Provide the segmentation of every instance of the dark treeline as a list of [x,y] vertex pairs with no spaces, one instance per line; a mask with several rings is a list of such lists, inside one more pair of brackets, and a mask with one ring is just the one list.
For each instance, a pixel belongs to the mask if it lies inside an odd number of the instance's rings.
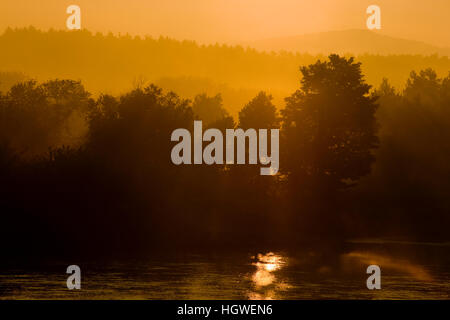
[[[295,245],[299,243],[337,243],[352,237],[371,236],[407,237],[411,239],[448,240],[450,173],[450,76],[441,80],[432,69],[411,73],[403,92],[397,92],[386,80],[375,90],[365,83],[360,64],[349,58],[332,55],[328,59],[301,68],[302,78],[299,89],[286,98],[286,107],[278,112],[269,93],[261,92],[243,107],[237,120],[230,116],[223,105],[221,96],[197,95],[192,102],[153,85],[140,87],[120,96],[102,95],[94,99],[77,80],[54,80],[39,84],[32,80],[19,83],[0,95],[0,172],[1,248],[3,254],[80,252],[109,254],[145,252],[152,248],[165,248],[183,245],[194,247]],[[204,127],[225,128],[280,128],[280,173],[275,176],[260,176],[259,165],[173,165],[170,158],[173,145],[169,137],[176,128],[192,128],[194,119],[203,119]]]
[[[119,95],[130,90],[133,82],[145,80],[193,100],[194,96],[200,92],[205,92],[210,95],[221,94],[228,111],[236,117],[241,107],[261,90],[271,92],[276,104],[282,106],[284,97],[296,90],[299,77],[297,70],[298,66],[311,64],[320,59],[325,59],[330,52],[325,50],[322,54],[309,54],[304,52],[311,48],[306,47],[300,52],[262,52],[250,47],[235,46],[223,44],[202,45],[194,41],[181,41],[164,37],[157,38],[133,36],[126,34],[121,35],[94,33],[84,30],[75,31],[55,30],[42,31],[32,27],[20,29],[6,29],[0,36],[0,55],[0,70],[24,72],[29,76],[40,81],[57,78],[81,80],[86,88],[96,96],[100,93]],[[378,86],[384,77],[388,78],[393,86],[402,90],[410,70],[417,69],[433,68],[439,76],[445,76],[450,68],[450,60],[449,56],[412,54],[394,55],[380,55],[367,53],[357,56],[368,84]],[[402,45],[398,42],[389,45],[390,50],[400,49]],[[363,43],[368,43],[365,35],[354,35]],[[0,88],[10,82],[7,78],[4,82],[0,72]],[[380,46],[371,44],[375,49]]]

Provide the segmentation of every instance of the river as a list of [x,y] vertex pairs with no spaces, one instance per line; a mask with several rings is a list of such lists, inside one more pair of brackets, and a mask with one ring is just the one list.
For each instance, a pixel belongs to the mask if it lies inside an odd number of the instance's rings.
[[[94,259],[87,261],[45,261],[32,268],[23,264],[8,263],[8,267],[0,267],[0,299],[450,299],[450,243],[425,243],[367,240],[348,243],[346,249],[341,253],[328,257],[313,251],[257,250],[253,252],[226,252],[157,254],[149,258],[136,260],[99,262]],[[72,263],[81,267],[81,290],[68,290],[66,286],[66,267]],[[367,290],[366,281],[369,276],[366,272],[367,267],[374,264],[381,268],[381,290]]]

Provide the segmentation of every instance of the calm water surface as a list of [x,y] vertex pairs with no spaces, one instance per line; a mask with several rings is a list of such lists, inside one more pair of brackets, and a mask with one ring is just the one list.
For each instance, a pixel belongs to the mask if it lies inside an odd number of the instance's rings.
[[[351,243],[343,253],[331,256],[313,252],[291,252],[263,250],[257,252],[169,255],[136,261],[100,263],[95,261],[84,262],[68,261],[46,262],[35,268],[19,266],[11,267],[0,267],[0,299],[450,299],[450,244],[403,243],[371,241]],[[69,264],[78,264],[82,271],[82,290],[68,290],[66,286],[67,275],[65,271]],[[366,286],[366,267],[372,264],[380,265],[382,275],[382,289],[370,291]]]

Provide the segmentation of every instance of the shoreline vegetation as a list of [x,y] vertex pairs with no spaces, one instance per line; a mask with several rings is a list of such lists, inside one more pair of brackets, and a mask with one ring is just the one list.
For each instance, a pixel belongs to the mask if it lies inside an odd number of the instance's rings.
[[[450,61],[448,57],[359,56],[355,58],[333,54],[323,57],[284,53],[270,54],[226,46],[203,46],[166,39],[136,40],[132,38],[95,35],[85,32],[40,31],[30,28],[21,30],[7,30],[0,38],[0,61],[0,71],[16,68],[17,74],[0,73],[12,85],[0,91],[0,204],[1,220],[0,247],[4,256],[18,256],[26,254],[57,256],[66,254],[83,255],[145,254],[152,249],[205,249],[258,247],[294,249],[299,246],[320,248],[323,252],[340,251],[346,240],[364,237],[397,239],[414,242],[432,241],[449,242],[450,208]],[[177,166],[171,162],[171,133],[178,128],[187,128],[192,134],[194,120],[202,120],[205,129],[280,129],[280,172],[274,176],[261,176],[258,166],[244,165],[235,166],[219,165]],[[173,92],[170,87],[138,78],[131,89],[126,86],[137,71],[156,77],[185,77],[174,86],[185,89]],[[209,77],[214,74],[216,83],[227,82],[228,93],[204,90],[196,77]],[[249,82],[253,87],[242,96],[238,88],[248,88]],[[401,85],[393,86],[389,74],[398,82],[405,78]],[[26,75],[34,76],[45,81],[29,80]],[[374,87],[369,79],[381,79]],[[26,43],[30,50],[17,50]],[[230,109],[231,97],[236,105]],[[277,99],[275,93],[286,93]]]

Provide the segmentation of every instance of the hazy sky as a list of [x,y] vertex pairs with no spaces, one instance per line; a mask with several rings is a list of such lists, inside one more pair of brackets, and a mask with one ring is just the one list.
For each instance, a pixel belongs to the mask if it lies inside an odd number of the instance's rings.
[[372,4],[380,5],[382,12],[382,31],[389,35],[424,41],[441,46],[450,46],[450,0],[433,0],[429,1],[419,0],[0,0],[0,31],[9,26],[20,27],[32,25],[44,29],[50,28],[63,29],[67,18],[66,9],[69,4],[78,4],[82,11],[82,27],[94,31],[137,34],[157,36],[163,35],[181,39],[191,39],[203,42],[233,42],[294,35],[316,32],[347,29],[365,28],[366,8]]

